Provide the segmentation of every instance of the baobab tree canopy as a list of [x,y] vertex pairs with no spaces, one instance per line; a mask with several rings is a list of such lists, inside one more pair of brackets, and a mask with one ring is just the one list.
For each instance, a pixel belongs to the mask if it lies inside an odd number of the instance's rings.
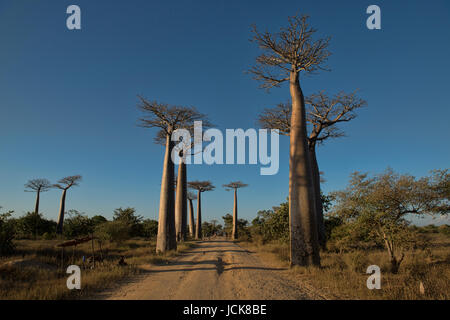
[[189,188],[194,189],[200,192],[213,191],[215,188],[210,181],[190,181],[192,182],[188,182],[188,184]]
[[160,128],[160,130],[155,138],[155,142],[161,144],[167,135],[171,135],[176,129],[183,128],[190,130],[193,130],[194,126],[194,121],[206,121],[206,116],[203,114],[197,111],[195,107],[187,107],[171,105],[164,103],[160,103],[156,101],[149,101],[139,96],[140,102],[137,107],[143,112],[143,116],[139,120],[139,126],[146,128]]
[[[357,117],[355,110],[367,105],[366,101],[357,97],[356,91],[351,93],[340,92],[330,98],[323,90],[318,93],[305,97],[305,101],[308,106],[307,113],[307,121],[310,126],[309,142],[316,142],[321,143],[329,138],[336,138],[346,135],[336,127],[336,123],[347,122]],[[292,103],[288,102],[279,104],[273,108],[266,108],[258,118],[258,122],[261,127],[267,129],[278,129],[281,134],[288,136],[290,134]]]
[[78,183],[82,180],[82,176],[80,175],[76,175],[72,176],[69,176],[58,180],[58,183],[53,185],[55,187],[62,190],[66,190],[72,187],[72,186],[76,186],[80,185]]
[[53,186],[49,180],[45,179],[32,179],[34,180],[29,180],[25,185],[26,192],[37,192],[35,191],[45,192],[51,189]]
[[255,42],[264,52],[256,58],[256,65],[249,70],[249,73],[253,74],[254,79],[261,82],[261,87],[267,89],[278,86],[285,81],[289,81],[291,72],[298,73],[302,71],[309,73],[313,73],[319,70],[329,70],[324,65],[331,53],[327,49],[330,38],[312,40],[316,30],[310,27],[308,23],[308,15],[288,17],[288,28],[281,28],[279,33],[259,32],[254,24],[252,27],[253,37],[251,41]]
[[237,189],[249,186],[247,184],[240,182],[242,181],[237,181],[235,182],[231,182],[228,184],[224,184],[223,187],[227,189]]

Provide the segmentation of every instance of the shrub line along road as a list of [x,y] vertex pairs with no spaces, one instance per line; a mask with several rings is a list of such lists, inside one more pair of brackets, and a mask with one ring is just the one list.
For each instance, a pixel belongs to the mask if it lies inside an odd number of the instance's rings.
[[126,279],[120,287],[104,291],[93,298],[95,299],[170,300],[287,300],[324,299],[321,295],[289,276],[289,269],[265,265],[255,253],[249,251],[230,241],[218,238],[214,240],[196,242],[196,246],[180,254],[177,259],[165,265],[143,265],[144,273],[138,276]]

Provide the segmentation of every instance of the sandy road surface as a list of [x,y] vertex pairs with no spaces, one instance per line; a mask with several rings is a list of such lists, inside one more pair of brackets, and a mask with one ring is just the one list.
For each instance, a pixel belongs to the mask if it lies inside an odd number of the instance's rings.
[[289,278],[288,270],[280,268],[266,266],[255,254],[244,249],[230,241],[220,240],[198,242],[196,247],[185,252],[167,265],[145,267],[146,272],[142,275],[127,280],[123,285],[118,288],[107,291],[95,297],[95,299],[145,299],[156,300],[161,299],[165,300],[178,299],[182,300],[247,299],[279,299],[283,300],[290,299],[321,299],[313,290],[308,289],[298,282]]

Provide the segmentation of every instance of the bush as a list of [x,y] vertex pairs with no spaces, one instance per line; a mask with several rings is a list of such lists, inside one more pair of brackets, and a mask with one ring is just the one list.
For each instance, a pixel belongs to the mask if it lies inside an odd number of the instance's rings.
[[13,222],[10,218],[12,211],[0,215],[0,256],[8,255],[13,253],[15,248],[13,243],[13,239],[15,234]]
[[107,240],[111,242],[120,243],[130,238],[130,225],[123,221],[119,220],[108,222],[98,225],[95,229],[95,235],[101,240]]
[[367,269],[367,267],[371,265],[365,253],[360,251],[352,251],[347,257],[347,262],[346,260],[349,269],[354,272],[361,273],[365,273]]
[[46,240],[52,240],[56,238],[56,233],[52,232],[45,232],[42,236],[43,239]]

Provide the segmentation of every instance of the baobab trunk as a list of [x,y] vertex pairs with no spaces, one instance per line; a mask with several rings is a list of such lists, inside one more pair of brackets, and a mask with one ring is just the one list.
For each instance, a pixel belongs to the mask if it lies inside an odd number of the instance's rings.
[[233,218],[233,223],[232,238],[233,240],[237,240],[238,238],[238,223],[237,200],[237,189],[235,189],[234,192],[234,199]]
[[189,230],[191,237],[194,237],[195,235],[195,231],[194,216],[194,212],[192,199],[189,199]]
[[176,193],[175,214],[176,236],[177,241],[184,241],[186,236],[187,209],[187,189],[186,170],[186,166],[181,157],[178,170],[177,187]]
[[63,225],[65,209],[65,201],[67,189],[64,189],[62,193],[62,195],[60,203],[60,207],[57,225],[56,232],[58,234],[62,234],[63,232]]
[[316,155],[315,145],[311,145],[309,149],[310,153],[311,169],[312,169],[313,181],[314,194],[315,202],[316,213],[318,232],[318,237],[319,245],[323,248],[325,248],[326,242],[325,228],[324,224],[323,207],[321,196],[320,173],[317,160]]
[[168,250],[176,249],[175,223],[174,204],[174,165],[171,159],[171,155],[173,146],[170,135],[167,135],[166,140],[166,146],[162,178],[161,187],[159,212],[158,233],[157,237],[156,252],[165,252]]
[[292,100],[292,109],[290,139],[290,164],[289,205],[290,231],[290,257],[291,265],[320,265],[320,261],[314,197],[313,183],[312,176],[307,139],[306,126],[306,115],[304,97],[300,86],[298,73],[294,69],[290,74],[290,92]]
[[196,230],[195,239],[197,239],[197,240],[202,238],[201,221],[201,193],[202,192],[198,191],[197,206],[197,219]]
[[40,189],[38,189],[37,192],[35,207],[35,214],[37,215],[39,214],[39,210],[40,196]]
[[40,193],[40,187],[37,191],[36,201],[35,208],[35,227],[34,238],[36,241],[37,237],[37,227],[39,211]]

